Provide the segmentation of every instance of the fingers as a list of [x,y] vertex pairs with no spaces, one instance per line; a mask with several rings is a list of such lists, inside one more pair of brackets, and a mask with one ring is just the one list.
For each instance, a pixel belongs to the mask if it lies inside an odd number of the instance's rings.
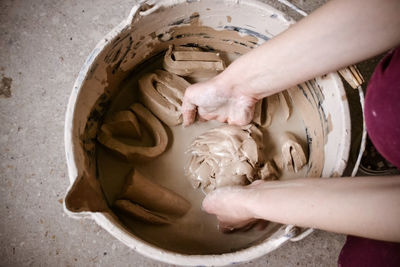
[[217,215],[220,221],[231,222],[235,223],[244,221],[249,219],[250,217],[247,213],[246,207],[247,198],[245,193],[246,189],[240,186],[233,186],[227,187],[219,188],[211,192],[207,195],[203,201],[202,206],[203,210],[209,213]]
[[244,232],[245,232],[251,229],[256,225],[258,224],[258,220],[251,219],[238,223],[234,224],[230,223],[222,222],[224,221],[219,221],[218,228],[221,232],[226,233],[231,233],[239,231]]
[[198,117],[199,121],[203,121],[201,122],[212,120],[216,120],[223,123],[227,122],[227,116],[223,115],[225,114],[219,114],[224,112],[221,112],[217,113],[213,112],[209,112],[205,109],[201,107],[199,107],[198,110]]
[[256,180],[251,183],[252,184],[247,185],[247,188],[256,188],[261,186],[261,185],[266,183],[266,181],[262,180]]
[[[218,229],[224,233],[231,233],[237,231],[247,231],[253,228],[257,230],[263,230],[267,226],[268,222],[263,220],[253,218],[253,213],[249,211],[247,202],[249,198],[249,194],[247,192],[246,187],[235,186],[233,187],[229,187],[219,188],[209,193],[203,201],[202,209],[209,213],[216,215],[219,222]],[[255,186],[257,186],[256,182]]]
[[205,92],[204,86],[200,83],[189,86],[186,90],[182,103],[181,109],[183,120],[183,124],[185,127],[190,125],[194,122],[196,118],[197,113],[201,119],[207,120],[209,119],[202,116],[207,113],[203,111],[204,101],[209,102],[209,100],[204,100],[204,90]]
[[183,125],[187,126],[191,124],[196,120],[196,112],[199,119],[206,120],[216,120],[223,123],[228,122],[229,124],[241,126],[249,124],[253,118],[255,105],[258,100],[241,94],[232,94],[232,90],[226,90],[216,85],[210,81],[207,82],[195,84],[188,87],[185,92],[181,109],[183,118]]
[[255,104],[251,101],[244,101],[242,100],[235,104],[238,105],[233,109],[231,109],[227,122],[232,125],[234,125],[243,126],[248,124],[252,121],[254,113]]
[[205,122],[208,121],[200,116],[198,116],[198,121],[201,122]]
[[243,126],[249,124],[251,121],[251,119],[242,119],[244,118],[234,119],[228,118],[227,122],[228,122],[229,125]]
[[216,213],[218,209],[218,195],[215,194],[216,191],[212,191],[214,192],[210,192],[204,199],[202,203],[202,209],[208,213],[212,214],[216,214]]
[[184,97],[181,109],[183,120],[183,124],[185,127],[190,125],[195,121],[197,109],[196,105],[192,104],[186,97]]
[[226,116],[223,116],[209,112],[205,109],[202,107],[198,107],[190,102],[187,98],[184,98],[184,101],[183,101],[181,110],[183,118],[183,124],[184,126],[188,126],[192,124],[195,121],[196,117],[196,113],[197,113],[199,121],[203,121],[202,122],[210,120],[216,120],[220,122],[226,122],[227,120]]
[[231,116],[227,119],[227,123],[231,125],[243,126],[249,124],[251,122],[252,118],[253,117],[238,116],[234,115],[236,116]]
[[219,216],[223,215],[228,212],[234,207],[236,202],[240,201],[241,197],[240,198],[240,193],[243,189],[238,186],[231,186],[219,188],[207,194],[202,203],[202,207],[206,212],[218,215]]
[[263,220],[259,220],[257,224],[254,225],[254,229],[257,229],[255,230],[261,231],[266,230],[264,229],[268,226],[269,222],[270,221]]
[[202,121],[206,121],[215,119],[216,116],[208,112],[207,111],[204,107],[199,107],[198,110],[198,116]]

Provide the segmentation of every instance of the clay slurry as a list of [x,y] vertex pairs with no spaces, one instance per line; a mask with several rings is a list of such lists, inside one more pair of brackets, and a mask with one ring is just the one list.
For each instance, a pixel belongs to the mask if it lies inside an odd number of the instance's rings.
[[[117,214],[122,222],[138,237],[157,246],[172,251],[191,254],[217,254],[239,250],[264,239],[276,230],[279,225],[271,222],[264,231],[251,230],[227,235],[218,231],[216,217],[201,211],[201,203],[205,194],[200,190],[194,189],[184,170],[184,166],[190,159],[190,155],[185,152],[196,138],[206,132],[225,125],[214,121],[202,123],[198,122],[186,129],[179,125],[180,119],[176,112],[167,113],[172,122],[162,117],[159,112],[143,101],[145,97],[152,103],[156,103],[161,110],[164,102],[168,101],[168,110],[178,111],[181,103],[181,89],[175,92],[171,86],[171,81],[178,78],[164,79],[174,74],[167,74],[161,78],[152,78],[151,93],[139,89],[138,81],[150,73],[161,73],[166,71],[154,71],[165,65],[165,61],[161,58],[137,70],[131,77],[122,83],[120,92],[113,101],[104,121],[109,124],[119,111],[129,111],[132,103],[142,101],[153,114],[169,126],[164,126],[167,137],[167,145],[158,151],[158,156],[154,154],[150,157],[134,157],[130,160],[126,157],[118,157],[102,147],[97,148],[97,163],[100,181],[109,206],[114,205]],[[302,168],[296,173],[282,165],[278,166],[276,158],[282,159],[282,141],[280,137],[286,132],[293,134],[307,156],[305,129],[296,106],[291,106],[290,98],[278,96],[276,101],[281,104],[276,105],[273,114],[269,114],[269,124],[265,125],[267,117],[268,101],[264,100],[259,108],[260,117],[259,124],[247,126],[259,136],[246,144],[249,151],[256,149],[257,153],[249,153],[247,161],[240,165],[246,180],[244,184],[250,183],[254,179],[287,179],[304,176],[306,168]],[[132,169],[141,175],[146,184],[153,185],[147,188],[155,188],[176,200],[176,205],[170,206],[152,194],[152,189],[148,191],[130,187],[127,189],[126,179],[130,177]],[[144,119],[138,118],[142,139],[153,141],[142,146],[150,147],[160,141],[156,136],[164,136],[147,130],[143,127]],[[119,120],[123,125],[124,133],[133,131],[137,128],[131,118],[119,116]],[[236,55],[229,53],[214,53],[207,56],[206,60],[213,60],[221,55],[227,65]],[[184,62],[198,59],[198,55],[178,54],[176,62]],[[114,137],[123,144],[130,145],[124,138],[117,136],[114,124]],[[182,52],[199,51],[199,48],[182,48]],[[139,191],[127,198],[127,190]],[[208,79],[217,73],[206,71]],[[178,216],[170,210],[182,209]],[[244,177],[237,175],[238,181]],[[166,209],[160,211],[157,206]],[[283,98],[288,103],[281,103]],[[143,199],[137,197],[142,194]],[[226,180],[220,184],[225,185]]]

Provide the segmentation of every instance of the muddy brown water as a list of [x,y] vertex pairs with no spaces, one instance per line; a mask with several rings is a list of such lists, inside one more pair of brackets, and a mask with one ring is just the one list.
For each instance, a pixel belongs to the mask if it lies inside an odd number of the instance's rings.
[[[164,249],[185,254],[218,254],[236,251],[248,247],[263,240],[272,234],[280,225],[271,222],[264,231],[254,230],[225,234],[218,231],[216,217],[208,214],[201,210],[201,203],[205,195],[201,190],[193,188],[184,170],[188,155],[184,153],[192,141],[199,135],[210,129],[220,126],[222,124],[211,120],[210,122],[197,123],[186,128],[180,125],[173,127],[166,127],[169,135],[169,144],[166,152],[154,160],[144,163],[127,163],[105,150],[99,144],[97,148],[97,162],[99,179],[107,201],[111,205],[122,188],[126,176],[133,167],[139,170],[145,177],[174,191],[190,201],[192,207],[186,215],[170,225],[157,226],[144,223],[120,214],[116,214],[133,234],[141,239]],[[294,134],[306,145],[306,131],[300,113],[293,106],[293,112],[288,121],[283,118],[284,114],[282,110],[278,109],[273,116],[272,123],[267,129],[263,129],[264,135],[264,152],[267,160],[280,153],[281,137],[286,130]],[[153,59],[138,71],[132,73],[128,79],[121,83],[120,92],[115,98],[107,112],[106,117],[115,112],[126,109],[138,99],[138,94],[137,82],[139,77],[145,73],[161,67],[162,59],[158,57]],[[305,167],[298,173],[282,172],[280,179],[290,179],[296,177],[305,177]],[[230,63],[236,56],[225,54],[221,55]],[[151,141],[147,140],[147,145],[151,145]]]

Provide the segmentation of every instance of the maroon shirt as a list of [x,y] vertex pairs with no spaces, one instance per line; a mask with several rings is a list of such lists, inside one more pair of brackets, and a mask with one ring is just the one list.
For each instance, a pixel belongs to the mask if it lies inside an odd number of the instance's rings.
[[381,61],[376,68],[369,82],[365,102],[365,119],[368,133],[372,142],[380,154],[400,170],[400,46],[387,54]]
[[[400,46],[387,54],[381,61],[376,68],[369,82],[365,102],[365,119],[367,127],[367,131],[372,142],[380,154],[395,166],[400,169]],[[387,242],[351,236],[348,236],[345,244],[339,256],[338,265],[341,267],[365,267],[369,266],[400,267],[400,243]]]

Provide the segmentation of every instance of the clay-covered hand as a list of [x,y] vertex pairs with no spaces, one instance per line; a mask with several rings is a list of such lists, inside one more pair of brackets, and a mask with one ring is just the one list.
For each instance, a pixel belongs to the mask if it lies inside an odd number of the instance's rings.
[[217,75],[216,77],[208,81],[192,85],[187,88],[184,97],[182,106],[183,122],[185,126],[187,126],[193,123],[196,117],[196,111],[198,114],[200,119],[207,120],[217,120],[221,122],[226,122],[235,125],[246,125],[252,120],[255,106],[257,99],[245,94],[244,91],[237,88],[228,86],[219,80]]
[[260,181],[257,181],[245,187],[241,186],[234,186],[218,188],[207,195],[203,201],[202,208],[208,213],[216,215],[219,222],[219,229],[223,232],[232,232],[236,230],[246,230],[255,226],[260,229],[264,228],[268,222],[266,221],[255,218],[252,212],[249,208],[251,204],[248,200],[249,198],[247,194],[251,193],[251,191],[247,190],[255,187],[264,182]]

